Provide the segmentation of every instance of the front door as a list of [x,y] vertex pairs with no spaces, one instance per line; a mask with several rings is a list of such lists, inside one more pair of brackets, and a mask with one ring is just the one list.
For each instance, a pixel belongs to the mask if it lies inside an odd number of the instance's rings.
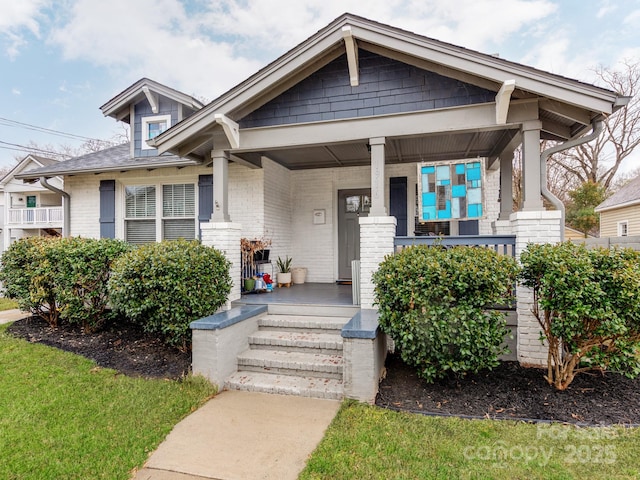
[[340,190],[338,193],[339,198],[338,205],[338,235],[339,239],[338,244],[339,256],[339,280],[352,280],[351,265],[352,260],[360,259],[360,240],[359,217],[368,215],[371,203],[371,189],[355,189],[353,190]]

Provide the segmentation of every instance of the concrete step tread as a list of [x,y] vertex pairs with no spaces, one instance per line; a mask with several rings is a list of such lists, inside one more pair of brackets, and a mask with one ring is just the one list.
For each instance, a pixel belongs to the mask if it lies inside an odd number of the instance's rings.
[[339,330],[351,319],[347,317],[317,316],[307,315],[293,315],[269,314],[259,320],[259,325],[266,327],[304,328],[315,328],[333,330]]
[[326,333],[304,332],[268,330],[258,331],[250,335],[248,339],[250,345],[267,345],[287,347],[299,347],[329,349],[341,349],[343,343],[341,335],[337,333],[333,334]]
[[239,390],[291,395],[320,398],[337,399],[342,399],[343,395],[343,380],[311,377],[303,377],[283,375],[276,375],[267,373],[255,372],[236,372],[229,377],[225,383],[225,388],[232,390]]
[[315,353],[308,353],[295,351],[267,350],[254,349],[248,350],[238,355],[238,365],[251,365],[274,368],[288,368],[304,370],[337,371],[342,370],[343,360],[342,355],[334,355]]

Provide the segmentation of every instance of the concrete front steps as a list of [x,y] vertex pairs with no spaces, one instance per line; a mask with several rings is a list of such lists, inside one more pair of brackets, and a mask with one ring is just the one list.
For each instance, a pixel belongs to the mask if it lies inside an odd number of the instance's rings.
[[296,314],[291,309],[273,313],[270,307],[270,312],[258,321],[259,330],[249,336],[249,349],[239,355],[237,361],[238,371],[230,376],[225,383],[225,388],[229,389],[332,399],[343,399],[343,366],[341,329],[351,318],[351,310],[329,309],[323,311],[319,308],[312,310],[297,309],[303,314]]

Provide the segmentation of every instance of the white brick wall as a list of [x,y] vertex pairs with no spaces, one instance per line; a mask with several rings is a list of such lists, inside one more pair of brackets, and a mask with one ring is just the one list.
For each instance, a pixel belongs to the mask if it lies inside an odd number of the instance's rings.
[[291,256],[292,232],[292,213],[293,209],[291,187],[291,171],[274,162],[263,157],[264,183],[264,235],[272,240],[271,254],[270,258],[274,267],[274,273],[278,273],[275,264],[278,257]]
[[253,169],[234,163],[229,163],[229,214],[232,222],[243,225],[242,237],[252,239],[261,238],[265,235],[264,198],[264,169]]
[[201,223],[202,241],[203,245],[211,246],[221,251],[231,263],[230,273],[233,283],[226,307],[230,309],[230,302],[239,299],[241,295],[241,287],[239,283],[241,275],[240,241],[242,228],[240,224],[228,222],[228,223],[221,222],[215,223]]
[[372,280],[372,275],[378,268],[385,256],[394,252],[394,241],[396,225],[396,221],[395,217],[367,217],[365,218],[360,218],[360,232],[361,284],[360,288],[361,296],[361,308],[365,309],[369,309],[373,308],[374,298],[374,286]]
[[182,169],[172,168],[161,168],[150,172],[146,171],[134,170],[122,173],[118,172],[110,173],[69,176],[64,178],[65,189],[71,196],[70,208],[71,216],[70,232],[72,236],[80,236],[94,238],[100,238],[100,222],[99,186],[101,180],[116,180],[116,238],[124,238],[124,189],[123,185],[165,183],[186,183],[191,182],[197,184],[199,174],[211,174],[211,169],[203,167],[187,167]]

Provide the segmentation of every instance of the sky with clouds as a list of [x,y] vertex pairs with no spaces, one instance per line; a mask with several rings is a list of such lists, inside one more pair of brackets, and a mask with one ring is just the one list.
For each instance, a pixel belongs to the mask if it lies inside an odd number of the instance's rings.
[[140,78],[145,76],[202,99],[212,100],[302,41],[343,13],[349,12],[437,39],[588,82],[595,82],[593,68],[599,65],[614,67],[622,59],[640,59],[640,0],[423,0],[12,0],[0,0],[0,167],[14,163],[17,152],[9,149],[7,144],[23,145],[34,139],[39,145],[68,143],[76,146],[80,141],[47,134],[10,123],[18,122],[85,137],[107,139],[122,130],[114,120],[103,117],[98,107]]

